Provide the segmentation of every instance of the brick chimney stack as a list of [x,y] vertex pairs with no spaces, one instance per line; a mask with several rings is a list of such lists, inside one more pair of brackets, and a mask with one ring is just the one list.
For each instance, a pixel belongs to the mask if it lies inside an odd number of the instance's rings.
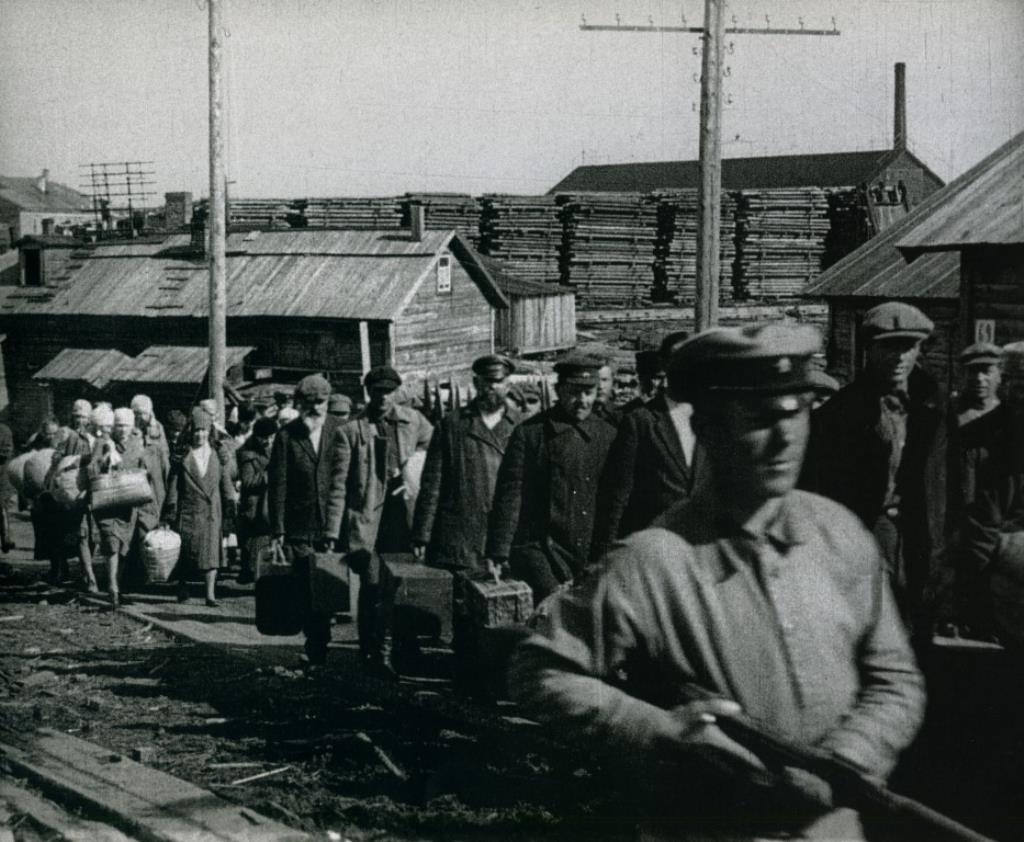
[[418,242],[422,241],[425,228],[426,216],[426,209],[421,203],[412,203],[409,208],[410,212],[410,228],[411,238],[414,242]]
[[901,151],[905,151],[907,147],[906,85],[906,65],[902,62],[897,62],[895,66],[895,93],[893,149]]
[[42,193],[47,193],[48,187],[49,169],[44,168],[41,174],[37,179],[36,185],[38,190]]

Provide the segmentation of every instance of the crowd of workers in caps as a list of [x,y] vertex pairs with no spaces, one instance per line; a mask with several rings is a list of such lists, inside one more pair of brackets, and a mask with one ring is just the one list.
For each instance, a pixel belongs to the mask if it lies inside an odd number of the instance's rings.
[[[142,579],[134,559],[148,535],[168,528],[180,537],[176,598],[218,606],[217,577],[234,554],[224,534],[236,535],[242,583],[258,575],[256,559],[271,550],[284,556],[309,595],[318,556],[339,552],[359,578],[358,639],[363,668],[386,681],[394,678],[387,553],[407,553],[417,564],[528,584],[537,609],[507,659],[507,691],[526,713],[566,738],[611,753],[636,788],[644,838],[864,838],[860,815],[832,800],[828,783],[807,770],[773,767],[728,734],[723,722],[741,714],[876,781],[884,781],[921,727],[926,700],[918,649],[938,633],[1013,647],[1024,641],[1023,606],[1011,584],[1024,563],[1024,426],[999,390],[1005,350],[992,343],[975,343],[961,352],[963,390],[947,397],[921,361],[934,324],[912,305],[888,301],[863,316],[864,369],[843,387],[822,371],[820,337],[812,327],[778,322],[668,335],[658,348],[636,352],[636,396],[615,404],[609,360],[575,352],[556,361],[553,402],[534,383],[517,380],[514,362],[493,354],[472,364],[473,399],[432,420],[403,394],[401,373],[386,365],[364,374],[365,406],[335,393],[325,377],[311,374],[267,408],[243,406],[226,422],[209,400],[157,420],[151,399],[138,394],[127,408],[74,401],[65,426],[48,419],[27,448],[52,448],[49,483],[69,463],[92,478],[127,469],[144,472],[153,493],[147,503],[102,511],[61,506],[49,489],[30,502],[38,558],[49,558],[54,581],[68,578],[68,562],[77,558],[84,589],[106,592],[115,609]],[[326,668],[333,616],[309,597],[302,620],[305,668],[314,677]]]

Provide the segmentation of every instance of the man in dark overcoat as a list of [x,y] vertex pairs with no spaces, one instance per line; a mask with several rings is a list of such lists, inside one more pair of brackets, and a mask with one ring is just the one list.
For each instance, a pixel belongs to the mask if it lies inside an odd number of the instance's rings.
[[624,415],[606,462],[600,484],[592,558],[599,558],[613,541],[646,527],[671,505],[687,500],[691,495],[701,455],[690,422],[693,405],[680,399],[684,384],[678,382],[678,372],[669,376],[667,386],[642,407]]
[[811,439],[801,486],[836,500],[855,512],[880,543],[903,619],[915,634],[929,634],[931,623],[949,608],[951,574],[945,558],[947,531],[947,399],[938,383],[917,363],[922,343],[933,331],[933,323],[918,309],[902,302],[887,302],[869,310],[864,316],[862,334],[866,347],[866,369],[813,414]]
[[409,510],[411,493],[410,482],[419,478],[409,476],[410,460],[418,451],[427,451],[434,428],[419,411],[398,402],[401,377],[391,366],[378,366],[368,371],[363,380],[369,396],[368,405],[345,426],[341,437],[340,468],[344,485],[344,511],[339,538],[341,549],[348,554],[350,567],[361,577],[358,604],[358,627],[360,651],[364,669],[380,677],[391,678],[394,674],[388,662],[387,639],[390,628],[394,592],[387,568],[380,562],[379,553],[406,553],[412,550]]
[[[344,508],[344,468],[341,456],[341,436],[339,423],[326,412],[331,386],[321,375],[309,375],[299,382],[295,395],[300,407],[300,417],[283,426],[275,436],[268,472],[268,495],[271,530],[276,540],[286,542],[291,549],[293,568],[305,584],[304,592],[311,595],[311,576],[316,552],[325,550],[336,541]],[[310,611],[304,623],[305,651],[311,667],[324,665],[330,638],[331,613]]]
[[512,574],[532,587],[534,599],[539,601],[575,577],[588,560],[593,532],[598,483],[616,429],[592,414],[602,359],[573,353],[555,363],[557,405],[519,425],[513,433],[499,471],[487,542],[487,560],[496,565],[510,564]]
[[518,413],[506,405],[505,397],[510,385],[508,377],[515,371],[512,362],[501,356],[490,355],[477,359],[472,366],[476,396],[471,403],[447,415],[435,431],[428,450],[415,511],[412,536],[414,551],[418,557],[445,567],[483,569],[489,516],[500,463],[518,419]]

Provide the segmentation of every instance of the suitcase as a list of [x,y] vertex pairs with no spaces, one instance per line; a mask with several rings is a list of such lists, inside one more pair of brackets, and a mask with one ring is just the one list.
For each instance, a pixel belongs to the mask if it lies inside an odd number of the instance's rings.
[[453,582],[452,574],[446,570],[427,566],[415,560],[411,554],[381,554],[381,559],[389,571],[394,595],[394,622],[396,635],[408,637],[426,637],[448,641],[452,640]]
[[496,582],[490,574],[475,572],[468,574],[462,574],[465,594],[465,609],[469,620],[475,627],[490,628],[526,623],[533,611],[533,602],[532,591],[526,583],[516,580],[503,580]]
[[310,596],[311,610],[315,613],[325,613],[334,614],[340,612],[348,613],[352,611],[352,589],[350,585],[350,570],[342,554],[330,552],[315,553],[311,570],[311,592]]
[[90,503],[94,512],[100,512],[114,508],[133,507],[145,505],[153,501],[153,493],[145,470],[116,468],[110,472],[93,477],[90,483]]
[[289,572],[262,576],[255,583],[255,603],[256,627],[261,634],[275,636],[290,636],[298,634],[302,631],[305,612],[305,601],[299,577]]

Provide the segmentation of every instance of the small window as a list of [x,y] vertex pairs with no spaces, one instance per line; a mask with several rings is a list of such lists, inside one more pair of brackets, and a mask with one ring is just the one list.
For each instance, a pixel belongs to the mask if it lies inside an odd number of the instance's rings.
[[439,258],[437,268],[437,294],[447,294],[451,292],[451,273],[450,256],[444,255]]

